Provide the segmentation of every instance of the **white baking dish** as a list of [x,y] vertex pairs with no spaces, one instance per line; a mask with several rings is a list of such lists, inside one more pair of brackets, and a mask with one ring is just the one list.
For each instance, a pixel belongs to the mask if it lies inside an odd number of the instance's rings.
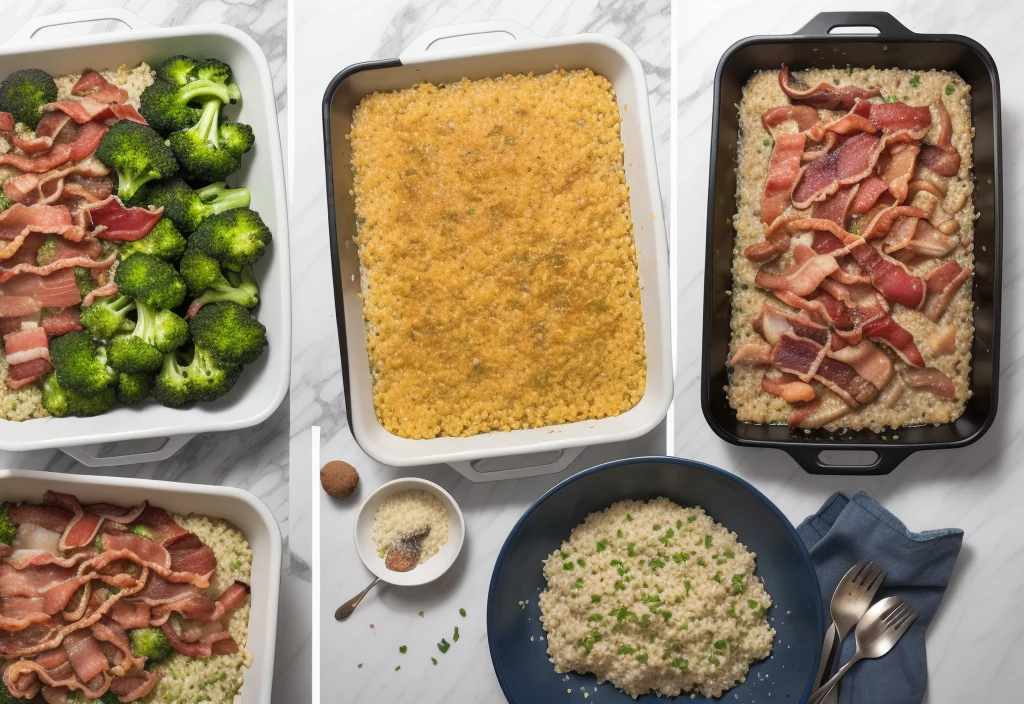
[[[0,77],[20,68],[36,67],[57,75],[89,68],[101,69],[147,62],[154,67],[173,54],[217,57],[229,63],[244,97],[230,116],[253,126],[256,144],[245,160],[243,168],[228,182],[251,189],[253,209],[258,211],[273,233],[273,243],[255,268],[262,301],[255,313],[267,329],[269,348],[257,362],[247,367],[233,391],[217,402],[175,411],[151,401],[140,407],[118,407],[96,418],[51,418],[20,422],[0,421],[0,449],[18,451],[59,447],[90,467],[162,460],[172,455],[196,433],[231,430],[253,426],[268,418],[279,406],[289,386],[291,331],[288,233],[284,174],[273,86],[267,60],[255,41],[239,30],[226,26],[196,26],[161,29],[120,8],[105,8],[34,18],[0,46]],[[130,31],[47,40],[31,38],[45,27],[95,21],[112,18],[130,27]],[[145,438],[168,438],[162,447],[152,452],[102,457],[89,445]]]
[[174,513],[194,513],[227,520],[243,532],[253,551],[249,629],[246,650],[253,654],[253,666],[245,670],[240,704],[270,704],[276,639],[282,548],[280,529],[272,513],[263,503],[247,492],[235,488],[133,479],[69,475],[46,472],[0,469],[0,501],[11,502],[27,501],[39,503],[47,489],[72,494],[85,503],[106,502],[124,506],[136,505],[143,500]]
[[[644,70],[637,56],[620,41],[599,35],[580,35],[562,38],[542,38],[513,22],[492,22],[433,29],[416,40],[397,59],[353,65],[335,77],[325,92],[323,108],[329,210],[339,330],[348,414],[355,439],[367,454],[385,464],[401,466],[446,462],[474,481],[522,477],[563,471],[586,446],[632,439],[652,430],[664,417],[672,397],[672,383],[667,245]],[[376,419],[371,396],[372,389],[361,306],[357,249],[352,240],[355,223],[348,134],[353,106],[368,93],[405,88],[422,81],[437,83],[496,76],[506,73],[547,73],[557,68],[589,68],[609,79],[615,88],[622,118],[621,128],[637,248],[648,361],[647,390],[639,404],[619,417],[532,429],[490,433],[467,438],[403,439],[385,430]],[[482,459],[555,451],[547,462],[528,467],[489,470]]]

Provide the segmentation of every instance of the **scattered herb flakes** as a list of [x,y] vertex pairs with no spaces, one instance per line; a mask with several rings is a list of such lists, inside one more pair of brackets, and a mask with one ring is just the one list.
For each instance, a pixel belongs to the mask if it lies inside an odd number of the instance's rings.
[[453,641],[454,642],[458,642],[458,641],[460,637],[458,625],[454,628]]
[[945,87],[945,91],[944,91],[946,95],[951,95],[955,92],[956,88],[953,84],[947,84]]
[[688,518],[688,522],[691,523],[695,522],[697,520],[697,516],[695,515],[690,515]]
[[424,611],[419,611],[418,614],[420,618],[424,618]]
[[358,669],[361,669],[363,667],[363,663],[359,663],[357,666]]
[[407,653],[407,646],[405,645],[403,645],[399,647],[399,652],[403,654]]
[[633,519],[634,518],[630,515],[632,514],[627,513],[625,517],[625,519],[627,522],[631,522]]
[[909,82],[912,87],[917,88],[920,84],[920,77],[917,75],[915,75],[911,77]]
[[464,608],[460,608],[459,610],[460,616],[462,616],[464,619],[467,615],[467,613],[465,609]]
[[771,146],[772,142],[772,139],[767,137],[762,140],[763,147],[764,146]]
[[432,657],[430,658],[434,666],[435,666],[438,664],[436,658]]
[[896,95],[891,94],[886,96],[885,95],[884,102],[889,103],[894,103],[898,102],[898,99]]
[[447,640],[442,638],[440,642],[437,645],[439,651],[443,654],[447,653],[451,646],[447,641]]
[[603,551],[608,547],[608,539],[602,539],[596,542],[596,548],[599,553]]

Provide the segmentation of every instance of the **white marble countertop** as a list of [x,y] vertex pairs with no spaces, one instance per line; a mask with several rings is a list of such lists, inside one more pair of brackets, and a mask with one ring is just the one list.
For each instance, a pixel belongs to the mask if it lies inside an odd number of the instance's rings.
[[[295,2],[293,13],[295,42],[291,59],[296,78],[289,88],[294,107],[293,154],[297,163],[290,211],[292,216],[295,355],[292,388],[292,439],[293,485],[299,485],[299,455],[310,461],[310,425],[322,427],[321,460],[344,459],[358,467],[362,478],[358,494],[345,502],[334,502],[308,484],[293,490],[292,516],[305,515],[301,496],[318,498],[322,515],[321,701],[354,702],[495,702],[503,700],[487,654],[484,621],[487,586],[495,557],[508,531],[528,505],[570,472],[613,458],[665,452],[664,427],[635,442],[589,449],[563,474],[527,480],[474,484],[447,467],[423,467],[411,471],[382,466],[367,458],[354,442],[346,422],[335,316],[329,293],[333,287],[329,255],[320,106],[326,86],[334,75],[350,64],[370,59],[394,57],[428,27],[498,19],[517,21],[545,37],[595,31],[620,38],[639,54],[647,73],[663,194],[668,194],[669,99],[668,68],[670,45],[668,2],[574,2],[569,13],[563,4],[532,0],[496,0],[491,3],[381,0],[370,3]],[[349,621],[337,624],[332,616],[336,607],[367,585],[372,577],[356,557],[350,529],[358,501],[379,484],[406,474],[435,480],[453,494],[465,513],[468,538],[455,568],[436,583],[418,588],[379,588],[370,594]],[[459,625],[462,639],[443,657],[433,645],[443,636],[451,639],[452,626]],[[409,654],[399,655],[398,646],[408,645]],[[429,657],[438,656],[439,666],[433,668]],[[467,609],[467,618],[459,618],[458,608]]]
[[1024,5],[994,1],[965,4],[943,0],[858,3],[804,0],[783,0],[773,3],[734,1],[701,4],[700,12],[676,17],[679,53],[676,62],[678,109],[678,161],[698,168],[679,168],[675,191],[678,217],[678,291],[675,301],[680,340],[693,339],[702,324],[703,260],[708,171],[705,165],[710,138],[714,72],[721,54],[735,41],[755,34],[791,34],[822,10],[885,8],[911,30],[924,33],[959,33],[976,39],[992,53],[1002,76],[1004,210],[1003,302],[1000,409],[994,425],[978,443],[963,449],[916,453],[889,476],[868,478],[809,476],[781,451],[744,449],[726,444],[711,432],[699,408],[700,344],[680,344],[677,359],[674,453],[723,467],[751,481],[796,523],[815,510],[833,491],[867,491],[915,530],[955,527],[965,530],[964,545],[948,593],[927,635],[929,684],[926,701],[932,704],[959,701],[1000,702],[1020,701],[1018,664],[1024,656],[1024,591],[1021,587],[1024,534],[1019,525],[1020,503],[1024,496],[1024,475],[1019,468],[1024,404],[1015,399],[1024,386],[1016,371],[1024,349],[1024,310],[1017,304],[1024,296],[1020,239],[1017,235],[1024,163],[1015,157],[1024,98],[1015,88],[1024,52],[1017,29],[1024,20]]
[[[206,484],[230,485],[248,490],[266,503],[278,519],[287,546],[289,532],[287,439],[289,406],[287,397],[278,411],[262,424],[247,430],[197,436],[175,456],[163,462],[104,469],[86,468],[58,450],[20,453],[0,452],[0,466],[5,467],[116,476],[131,476]],[[0,27],[0,42],[6,39],[32,16],[121,5],[149,22],[161,26],[196,24],[227,24],[237,26],[255,38],[268,57],[273,75],[283,136],[287,101],[285,62],[287,4],[285,0],[255,0],[246,4],[215,0],[143,0],[56,0],[44,3],[3,3],[5,20]],[[286,550],[283,566],[281,603],[275,664],[275,702],[306,701],[310,700],[310,572],[301,562],[293,563]],[[111,30],[110,24],[46,30],[53,33]],[[155,449],[150,443],[144,449]]]

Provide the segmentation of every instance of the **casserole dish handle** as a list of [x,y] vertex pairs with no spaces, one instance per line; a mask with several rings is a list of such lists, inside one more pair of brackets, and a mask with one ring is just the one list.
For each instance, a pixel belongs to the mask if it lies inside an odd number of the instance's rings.
[[581,447],[560,450],[559,455],[553,462],[522,467],[490,471],[478,469],[479,464],[485,460],[451,462],[448,464],[461,474],[472,481],[479,482],[485,482],[509,479],[518,479],[559,473],[565,470],[587,448]]
[[[862,451],[875,453],[875,462],[867,464],[833,463],[822,460],[821,454],[831,449],[826,447],[794,447],[784,449],[807,473],[822,475],[848,475],[860,476],[889,474],[905,460],[916,451],[915,449],[896,447],[881,449],[874,447]],[[854,448],[846,451],[858,451]],[[834,452],[844,452],[842,449]]]
[[[443,56],[447,58],[466,55],[479,55],[480,45],[493,42],[493,38],[486,35],[505,35],[518,45],[541,43],[542,38],[525,27],[517,23],[509,21],[489,21],[432,28],[426,31],[401,52],[399,59],[404,65],[416,63]],[[447,42],[447,45],[433,48],[438,42]],[[501,43],[512,43],[505,41]]]
[[156,450],[139,453],[104,455],[93,454],[91,448],[103,447],[99,445],[85,445],[59,448],[64,452],[82,464],[89,467],[108,467],[161,461],[169,458],[175,454],[194,437],[193,433],[166,437],[166,443]]
[[64,25],[107,20],[113,20],[121,23],[132,29],[148,29],[156,26],[130,11],[117,7],[108,7],[65,12],[40,16],[31,18],[19,29],[8,38],[5,43],[10,44],[26,44],[33,40],[33,36],[42,29]]
[[816,15],[794,34],[801,36],[818,36],[829,35],[833,29],[848,27],[872,27],[878,30],[878,39],[892,39],[913,36],[913,32],[901,23],[892,15],[886,12],[871,11],[840,12],[822,12]]

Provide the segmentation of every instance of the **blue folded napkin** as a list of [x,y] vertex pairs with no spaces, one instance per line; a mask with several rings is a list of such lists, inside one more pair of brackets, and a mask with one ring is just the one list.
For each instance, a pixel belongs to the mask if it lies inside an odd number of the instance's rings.
[[[809,550],[821,586],[825,623],[831,623],[829,609],[832,596],[840,580],[853,565],[864,559],[872,559],[889,573],[875,599],[891,596],[901,597],[916,609],[919,617],[890,653],[879,659],[860,661],[839,683],[839,704],[920,704],[923,700],[927,682],[925,633],[941,602],[962,544],[963,530],[945,529],[913,533],[900,521],[864,492],[859,492],[851,500],[839,493],[832,495],[817,512],[801,523],[797,530]],[[840,659],[835,659],[831,674],[854,654],[855,643],[853,631],[843,643]]]

